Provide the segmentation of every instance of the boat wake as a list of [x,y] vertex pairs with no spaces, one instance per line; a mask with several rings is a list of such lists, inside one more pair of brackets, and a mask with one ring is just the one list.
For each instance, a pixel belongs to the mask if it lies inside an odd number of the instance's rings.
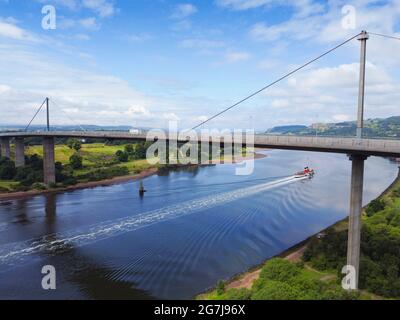
[[0,265],[10,266],[23,262],[26,257],[38,254],[42,254],[51,255],[65,251],[72,247],[79,247],[116,236],[142,228],[161,222],[171,220],[180,217],[199,212],[221,205],[235,201],[259,193],[303,180],[308,178],[297,178],[293,176],[240,189],[213,195],[173,205],[139,214],[132,217],[127,217],[115,220],[103,222],[92,226],[59,233],[46,235],[37,239],[14,243],[4,245],[0,247]]

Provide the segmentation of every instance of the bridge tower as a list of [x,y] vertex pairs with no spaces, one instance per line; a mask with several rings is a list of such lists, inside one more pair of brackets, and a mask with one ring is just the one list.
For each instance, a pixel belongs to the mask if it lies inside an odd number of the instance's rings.
[[44,137],[43,140],[43,163],[44,179],[44,183],[49,186],[55,183],[56,182],[55,161],[55,144],[54,137]]
[[6,158],[10,158],[10,138],[8,137],[4,137],[0,138],[0,154],[1,156]]
[[[355,287],[351,289],[358,289],[360,257],[361,235],[361,224],[362,204],[363,194],[364,172],[364,166],[367,156],[356,154],[351,154],[349,157],[352,162],[351,184],[350,205],[347,258],[347,266],[353,268],[355,277],[354,281]],[[357,139],[363,139],[363,129],[364,123],[363,119],[364,115],[365,91],[366,58],[366,43],[369,38],[368,32],[362,31],[358,39],[361,43],[360,71],[358,107],[357,130]],[[348,268],[347,272],[351,271]]]
[[47,130],[49,133],[50,129],[50,116],[49,103],[49,99],[50,98],[46,97],[46,110],[47,126]]
[[366,63],[366,44],[369,37],[368,33],[363,30],[358,38],[361,44],[360,67],[359,93],[358,102],[358,106],[357,129],[357,138],[361,139],[363,135],[364,117],[365,90],[365,85]]

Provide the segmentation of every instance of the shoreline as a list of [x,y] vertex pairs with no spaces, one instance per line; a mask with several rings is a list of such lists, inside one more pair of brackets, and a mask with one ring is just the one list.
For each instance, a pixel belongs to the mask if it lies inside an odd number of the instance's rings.
[[159,168],[152,168],[143,171],[138,174],[132,175],[122,176],[104,180],[98,181],[86,182],[80,183],[66,187],[47,190],[35,190],[16,192],[6,193],[0,194],[0,201],[14,200],[19,199],[23,199],[45,194],[58,193],[85,189],[89,189],[98,187],[115,185],[131,181],[135,181],[149,177],[157,173]]
[[[35,190],[23,191],[4,193],[0,193],[0,201],[8,201],[21,199],[25,199],[41,195],[56,193],[60,193],[79,190],[88,189],[99,187],[109,186],[113,185],[120,184],[131,181],[136,181],[142,179],[147,178],[158,173],[160,169],[158,168],[150,168],[143,171],[137,174],[122,176],[104,180],[78,183],[78,184],[65,187],[57,188],[46,190]],[[253,154],[252,156],[240,157],[239,159],[235,160],[230,159],[225,161],[218,162],[218,163],[212,162],[203,165],[199,164],[193,165],[187,165],[187,167],[196,166],[200,167],[205,166],[213,165],[236,164],[245,161],[253,159]],[[262,159],[267,157],[267,155],[255,152],[254,155],[254,160]]]
[[[270,260],[277,257],[286,259],[292,262],[299,262],[301,259],[303,254],[306,249],[309,242],[320,234],[321,234],[332,228],[334,228],[344,223],[348,222],[349,217],[347,217],[338,221],[316,233],[310,236],[304,240],[292,246],[278,254],[266,259],[261,263],[254,266],[243,272],[239,273],[224,281],[227,289],[240,289],[242,288],[251,289],[253,284],[259,277],[262,267]],[[397,176],[391,184],[377,197],[371,201],[378,199],[386,195],[391,190],[393,186],[400,182],[400,168]],[[204,296],[210,293],[216,289],[216,285],[196,295],[193,299],[204,299]],[[364,211],[369,204],[369,203],[364,206],[362,210],[364,215]]]

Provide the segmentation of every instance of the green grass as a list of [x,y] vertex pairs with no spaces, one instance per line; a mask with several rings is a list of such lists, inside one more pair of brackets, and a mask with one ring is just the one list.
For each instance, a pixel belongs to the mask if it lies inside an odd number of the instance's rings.
[[[83,164],[86,166],[94,166],[102,162],[111,161],[113,157],[118,150],[124,150],[125,145],[114,146],[110,146],[100,143],[95,144],[83,144],[80,153],[83,158]],[[65,145],[56,145],[55,150],[55,160],[64,164],[69,164],[69,158],[76,152]],[[36,154],[43,157],[43,146],[32,146],[27,148],[26,153],[27,155],[31,155]]]
[[[86,182],[88,174],[99,172],[99,170],[108,170],[114,168],[123,168],[125,167],[130,175],[137,174],[145,170],[152,168],[159,168],[159,165],[152,165],[147,162],[147,160],[130,160],[125,163],[119,163],[115,161],[115,154],[117,151],[125,149],[125,145],[106,145],[102,143],[97,143],[93,144],[83,144],[79,153],[82,157],[83,168],[71,171],[72,175],[78,179],[78,182]],[[75,150],[70,149],[67,145],[55,145],[55,161],[61,163],[65,166],[66,170],[70,170],[68,165],[70,157],[75,153]],[[0,192],[8,192],[17,190],[19,186],[19,182],[11,181],[0,181]],[[41,157],[43,157],[43,147],[39,145],[37,146],[30,146],[26,148],[26,155],[30,156],[36,154]]]
[[18,182],[12,181],[8,181],[0,180],[0,190],[4,189],[6,191],[12,191],[14,186],[18,185]]
[[[78,170],[74,170],[74,175],[77,176],[85,174],[96,168],[101,168],[117,166],[123,167],[121,166],[127,167],[130,173],[137,173],[144,170],[155,167],[154,165],[150,165],[146,160],[132,160],[125,163],[121,163],[110,165],[114,158],[115,153],[120,150],[124,150],[125,146],[126,145],[110,146],[100,143],[96,143],[94,144],[83,144],[79,153],[83,158],[83,168]],[[57,145],[55,148],[55,160],[65,165],[69,163],[69,158],[76,152],[65,145]],[[43,155],[43,150],[42,146],[32,146],[27,148],[27,155],[37,154],[42,157]]]

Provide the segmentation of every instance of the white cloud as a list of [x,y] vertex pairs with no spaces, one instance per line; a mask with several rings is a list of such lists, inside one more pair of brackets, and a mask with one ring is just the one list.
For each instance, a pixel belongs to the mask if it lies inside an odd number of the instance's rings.
[[130,42],[139,43],[147,41],[153,39],[154,37],[152,34],[148,33],[137,33],[135,34],[130,34],[123,37],[126,40]]
[[62,6],[67,8],[70,10],[77,11],[82,8],[91,10],[101,17],[101,18],[113,16],[117,10],[116,9],[113,1],[105,0],[35,0],[44,4],[52,4],[56,6]]
[[82,0],[82,3],[83,7],[90,9],[94,11],[99,14],[100,17],[107,17],[112,16],[115,12],[114,4],[109,1],[105,0]]
[[171,17],[175,19],[185,19],[193,15],[198,12],[198,9],[193,5],[189,3],[184,3],[186,4],[181,4],[177,5],[174,9],[174,11]]
[[208,49],[219,48],[225,47],[226,46],[225,42],[221,41],[212,40],[204,39],[190,38],[192,39],[186,39],[182,41],[181,41],[180,45],[185,48]]
[[243,10],[252,9],[271,4],[274,1],[270,0],[217,0],[216,2],[219,6],[223,7],[227,7],[236,10]]
[[0,95],[11,91],[11,87],[9,86],[0,84]]
[[225,56],[225,62],[230,63],[234,63],[248,60],[251,56],[249,53],[245,52],[228,52]]
[[[354,0],[350,1],[345,0],[329,1],[325,7],[315,1],[307,0],[299,0],[301,1],[288,2],[287,5],[291,4],[295,10],[295,14],[285,21],[275,24],[268,24],[264,22],[259,22],[253,25],[250,30],[250,36],[255,40],[259,41],[272,42],[285,39],[287,41],[315,40],[318,42],[336,42],[352,36],[361,30],[389,33],[393,33],[396,25],[400,20],[400,2],[396,0],[389,0],[379,6],[374,6],[375,1]],[[342,22],[343,17],[342,9],[344,5],[354,5],[356,12],[356,30],[342,28]]]
[[[356,119],[358,96],[359,63],[345,64],[336,67],[319,68],[300,73],[291,78],[284,83],[272,88],[264,93],[265,103],[272,108],[273,116],[276,120],[286,119],[286,123],[334,122]],[[396,103],[400,98],[400,87],[384,68],[368,62],[366,74],[366,104],[365,108],[366,118],[386,117],[398,114]]]
[[0,19],[0,37],[3,37],[18,40],[32,41],[36,41],[37,40],[32,34],[16,25],[11,19],[4,20]]
[[[13,106],[13,108],[0,107],[0,116],[2,122],[15,123],[25,123],[45,96],[50,96],[52,103],[52,123],[72,124],[64,113],[72,113],[71,117],[80,123],[93,123],[97,124],[118,123],[130,124],[134,120],[139,118],[145,121],[152,118],[150,107],[156,103],[156,99],[145,95],[133,88],[125,81],[112,76],[75,68],[60,64],[39,53],[35,53],[27,49],[14,50],[14,45],[0,45],[0,68],[7,71],[0,74],[0,106]],[[38,119],[38,123],[43,122],[44,118]],[[63,113],[57,112],[62,109]]]
[[316,1],[312,0],[298,0],[294,1],[290,0],[216,0],[217,5],[239,11],[251,9],[255,9],[260,7],[264,7],[283,6],[293,7],[296,12],[295,15],[298,17],[305,17],[323,12],[324,10],[324,5]]
[[163,119],[167,120],[168,121],[180,121],[181,119],[176,114],[172,112],[173,113],[165,113],[162,115]]
[[91,17],[80,19],[75,20],[62,17],[59,20],[58,27],[61,29],[83,28],[91,31],[96,31],[100,30],[101,26],[96,17]]
[[336,114],[332,116],[332,119],[336,122],[341,122],[348,121],[352,120],[349,115],[345,114]]
[[79,25],[83,27],[90,30],[98,30],[100,29],[100,25],[98,23],[96,18],[94,17],[91,17],[87,18],[79,20]]

